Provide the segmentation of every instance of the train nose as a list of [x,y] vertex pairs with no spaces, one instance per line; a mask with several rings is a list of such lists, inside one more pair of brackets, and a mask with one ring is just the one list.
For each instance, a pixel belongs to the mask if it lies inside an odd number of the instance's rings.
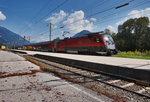
[[106,42],[107,49],[114,50],[115,49],[115,45],[111,42]]

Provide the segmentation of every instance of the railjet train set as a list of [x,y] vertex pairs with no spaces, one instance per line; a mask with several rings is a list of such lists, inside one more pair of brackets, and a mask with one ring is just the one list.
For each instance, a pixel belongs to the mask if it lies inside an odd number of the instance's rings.
[[102,32],[95,32],[97,33],[92,33],[84,34],[79,36],[75,36],[71,38],[65,38],[62,40],[57,40],[45,42],[31,44],[20,47],[17,48],[19,49],[31,50],[38,51],[43,51],[60,52],[69,52],[86,53],[95,53],[108,55],[117,54],[117,51],[113,40],[111,36]]

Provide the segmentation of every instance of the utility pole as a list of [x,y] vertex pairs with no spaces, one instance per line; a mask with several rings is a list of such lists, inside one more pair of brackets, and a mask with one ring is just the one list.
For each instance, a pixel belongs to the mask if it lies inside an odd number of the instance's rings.
[[23,46],[25,46],[26,35],[25,37],[24,35],[24,42]]
[[[50,42],[52,37],[50,36],[52,36],[51,31],[52,33],[52,24],[54,27],[54,24],[50,23],[49,22],[50,27],[49,40]],[[59,29],[65,28],[63,27],[59,27]]]
[[29,34],[29,42],[30,44],[31,37]]
[[53,24],[49,23],[50,25],[50,30],[49,39],[51,42],[51,25]]

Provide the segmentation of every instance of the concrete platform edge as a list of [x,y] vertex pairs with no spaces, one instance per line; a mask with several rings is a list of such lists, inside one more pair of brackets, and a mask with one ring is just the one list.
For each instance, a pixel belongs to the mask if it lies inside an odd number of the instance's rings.
[[130,68],[117,66],[108,65],[96,63],[89,62],[76,60],[69,59],[56,57],[43,55],[39,54],[35,54],[34,56],[38,58],[40,58],[51,61],[59,63],[70,66],[88,70],[95,72],[99,72],[101,73],[108,74],[119,77],[131,80],[137,82],[143,83],[148,86],[150,85],[150,71],[143,70]]

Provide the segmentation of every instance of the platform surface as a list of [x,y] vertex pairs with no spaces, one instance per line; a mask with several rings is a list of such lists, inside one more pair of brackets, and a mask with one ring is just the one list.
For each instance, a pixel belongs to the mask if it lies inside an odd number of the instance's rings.
[[[78,85],[65,81],[62,79],[53,75],[52,73],[38,72],[39,69],[40,70],[39,66],[36,65],[13,53],[4,51],[0,51],[0,102],[112,102],[113,100],[103,95],[99,95],[95,92]],[[37,70],[37,71],[37,72],[33,74],[29,74],[33,71],[31,70]]]
[[85,55],[71,54],[56,53],[46,52],[31,51],[21,50],[16,50],[19,51],[25,52],[32,55],[37,54],[45,55],[50,56],[59,57],[64,58],[77,60],[90,62],[102,64],[117,66],[126,67],[128,68],[139,69],[150,71],[150,60],[139,59],[125,58],[114,57],[100,56]]

